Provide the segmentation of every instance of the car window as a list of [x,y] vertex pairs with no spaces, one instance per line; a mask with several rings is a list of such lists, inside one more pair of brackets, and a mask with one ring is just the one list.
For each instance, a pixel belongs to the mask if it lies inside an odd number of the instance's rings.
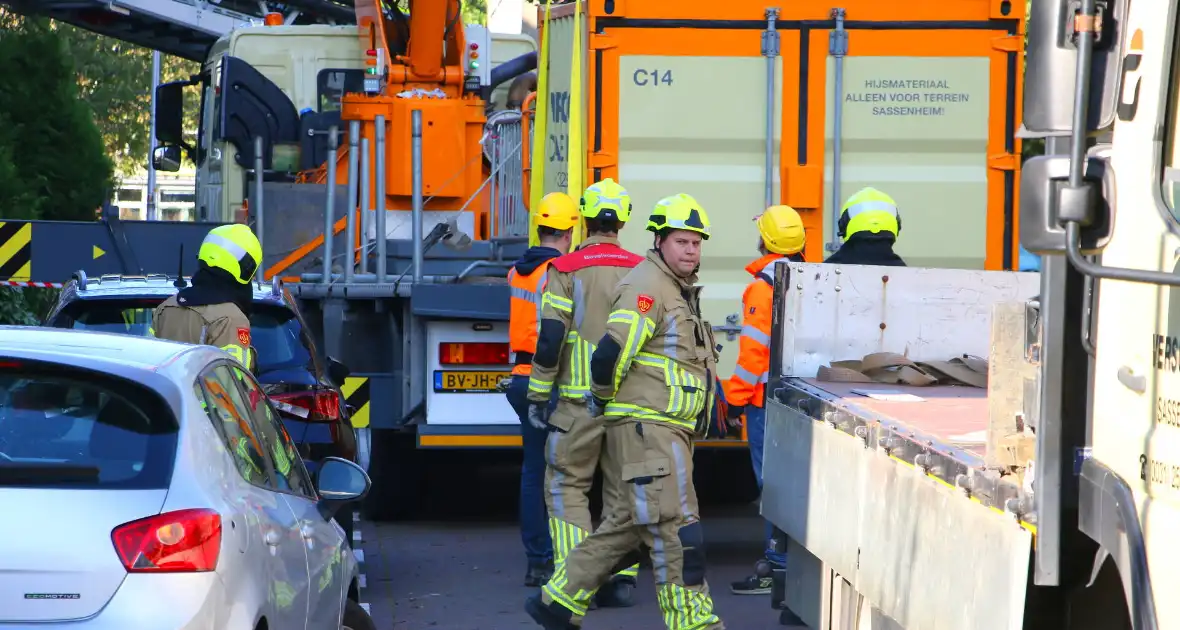
[[[284,370],[315,370],[313,351],[303,333],[303,325],[290,309],[255,301],[251,315],[251,343],[257,354],[258,374]],[[63,309],[64,316],[49,324],[53,326],[62,326],[64,322],[77,329],[144,336],[150,336],[155,306],[162,302],[162,298],[95,299],[77,300]]]
[[265,394],[254,380],[237,366],[233,370],[246,395],[254,422],[265,443],[269,445],[269,451],[275,466],[276,479],[279,489],[315,498],[316,494],[297,451],[281,421],[277,417],[267,399]]
[[0,370],[0,486],[27,486],[95,489],[165,489],[170,481],[178,430],[176,418],[169,406],[150,389],[106,375],[53,364],[3,360]]
[[274,489],[275,485],[269,475],[265,450],[255,429],[249,409],[235,383],[235,379],[226,363],[220,363],[202,374],[200,381],[207,402],[206,409],[230,452],[234,457],[238,468],[245,480],[253,484]]

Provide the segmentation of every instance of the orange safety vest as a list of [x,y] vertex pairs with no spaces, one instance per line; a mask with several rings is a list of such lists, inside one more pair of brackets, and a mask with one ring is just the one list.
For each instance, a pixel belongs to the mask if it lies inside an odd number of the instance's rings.
[[743,295],[743,319],[737,364],[726,388],[727,401],[731,405],[749,405],[760,408],[764,406],[764,391],[769,375],[769,356],[770,352],[773,294],[773,279],[765,272],[765,268],[783,256],[771,253],[762,257],[747,266],[746,270],[754,276],[756,280],[748,285]]
[[542,295],[547,279],[547,272],[552,259],[541,263],[529,276],[518,274],[515,268],[511,269],[508,274],[510,298],[509,347],[513,364],[512,375],[527,376],[531,374],[531,365],[536,348],[540,325]]

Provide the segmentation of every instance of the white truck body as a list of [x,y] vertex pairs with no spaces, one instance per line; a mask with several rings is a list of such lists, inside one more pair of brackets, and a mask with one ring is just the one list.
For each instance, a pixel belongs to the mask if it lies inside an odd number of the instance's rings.
[[[908,630],[1016,630],[1023,627],[1024,594],[1036,516],[1002,509],[1015,493],[1017,511],[1023,512],[1018,488],[999,484],[978,443],[988,424],[988,392],[974,387],[948,385],[912,386],[816,380],[820,367],[881,352],[901,354],[914,362],[947,360],[964,354],[988,358],[992,348],[992,314],[994,305],[1032,300],[1040,290],[1037,273],[838,265],[779,262],[776,269],[776,305],[772,374],[782,378],[768,399],[762,513],[789,537],[785,604],[812,628],[904,628]],[[871,396],[910,393],[911,400],[878,400]]]

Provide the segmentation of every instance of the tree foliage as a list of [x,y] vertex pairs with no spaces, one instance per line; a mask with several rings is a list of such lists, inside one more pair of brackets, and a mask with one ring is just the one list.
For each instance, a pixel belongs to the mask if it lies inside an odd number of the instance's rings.
[[[154,51],[59,23],[57,27],[61,33],[75,65],[79,94],[92,111],[102,133],[107,153],[114,161],[117,175],[127,176],[146,168],[150,150],[151,92],[153,53]],[[185,79],[200,71],[199,65],[180,58],[161,54],[161,82]],[[199,99],[186,99],[186,120],[191,121],[194,137]]]
[[[28,19],[0,8],[0,32],[26,30],[33,24],[49,29],[58,35],[76,75],[77,95],[89,108],[101,134],[106,154],[113,161],[115,175],[126,177],[146,168],[150,146],[151,91],[153,51],[63,23]],[[185,78],[199,72],[199,64],[169,55],[161,55],[161,83]],[[194,137],[197,118],[198,99],[186,99],[186,113]]]
[[461,4],[462,6],[462,19],[464,23],[473,24],[485,25],[487,21],[488,4],[487,0],[463,0]]
[[[46,21],[21,19],[0,11],[0,66],[6,70],[0,74],[0,219],[92,220],[112,187],[112,164],[105,154],[103,139],[95,124],[93,111],[80,98],[75,73],[63,36]],[[0,324],[35,324],[53,301],[56,291],[7,287],[0,291]]]
[[9,158],[0,173],[0,189],[8,191],[6,198],[0,196],[0,206],[6,218],[40,218],[64,220],[90,220],[106,198],[111,186],[112,164],[105,154],[102,137],[95,124],[92,111],[79,97],[74,71],[62,37],[43,20],[26,20],[0,37],[0,64],[5,70],[0,76],[0,116],[3,120],[0,151]]

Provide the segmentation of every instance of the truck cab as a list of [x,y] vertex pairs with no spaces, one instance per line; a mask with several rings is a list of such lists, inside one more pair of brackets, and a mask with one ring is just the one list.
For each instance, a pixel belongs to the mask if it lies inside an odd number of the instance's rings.
[[[338,112],[343,93],[363,91],[364,56],[356,25],[310,25],[242,26],[222,36],[213,43],[199,75],[188,80],[162,85],[158,93],[159,138],[162,144],[153,157],[157,170],[173,171],[179,169],[180,146],[184,146],[181,114],[185,87],[199,89],[200,105],[196,147],[187,147],[196,166],[196,221],[222,222],[241,221],[246,216],[243,204],[249,197],[247,186],[252,165],[247,156],[224,137],[224,126],[241,125],[249,114],[222,110],[219,90],[223,60],[228,57],[239,59],[257,71],[273,88],[258,80],[257,90],[277,89],[288,99],[300,119]],[[295,173],[320,166],[326,155],[324,140],[310,142],[299,133],[274,147],[274,170]],[[467,25],[468,38],[491,48],[491,63],[485,72],[512,59],[537,49],[533,39],[525,35],[492,33],[479,26]],[[491,92],[491,102],[503,108],[509,86],[503,83]]]
[[218,140],[221,125],[228,123],[221,114],[218,90],[220,66],[223,56],[230,55],[241,59],[259,71],[290,98],[297,111],[322,113],[339,109],[339,98],[345,89],[357,90],[363,78],[363,63],[355,26],[280,26],[236,29],[217,41],[211,49],[202,74],[210,76],[210,81],[202,84],[202,104],[198,148],[197,181],[197,213],[200,220],[215,221],[232,221],[246,198],[246,169],[236,160],[234,147],[224,140]]

